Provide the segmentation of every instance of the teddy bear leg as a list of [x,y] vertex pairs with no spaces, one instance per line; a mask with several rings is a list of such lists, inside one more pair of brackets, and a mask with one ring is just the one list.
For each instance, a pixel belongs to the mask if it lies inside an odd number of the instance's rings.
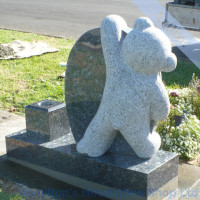
[[116,135],[116,131],[111,127],[111,124],[109,124],[108,120],[106,120],[102,117],[98,115],[97,114],[90,124],[86,131],[84,136],[78,143],[76,148],[79,153],[85,155],[92,157],[97,157],[102,155],[108,150],[114,139]]
[[143,130],[141,130],[134,133],[129,131],[124,131],[122,135],[123,135],[126,140],[135,152],[138,157],[143,158],[151,158],[159,149],[161,144],[161,140],[160,135],[156,132],[149,133],[151,132],[149,131],[147,132]]

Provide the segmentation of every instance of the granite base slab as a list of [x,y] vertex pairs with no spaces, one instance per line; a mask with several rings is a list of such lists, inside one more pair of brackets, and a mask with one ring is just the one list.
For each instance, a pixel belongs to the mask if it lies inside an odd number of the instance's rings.
[[141,159],[133,155],[121,154],[110,152],[99,158],[90,158],[79,155],[76,151],[76,143],[71,133],[68,134],[50,142],[32,133],[30,133],[25,130],[10,135],[6,137],[7,153],[7,158],[12,161],[40,172],[70,184],[96,193],[111,199],[139,199],[137,200],[148,199],[157,200],[166,198],[166,191],[173,191],[177,189],[178,185],[178,156],[173,153],[162,151],[160,151],[150,159],[147,160]]

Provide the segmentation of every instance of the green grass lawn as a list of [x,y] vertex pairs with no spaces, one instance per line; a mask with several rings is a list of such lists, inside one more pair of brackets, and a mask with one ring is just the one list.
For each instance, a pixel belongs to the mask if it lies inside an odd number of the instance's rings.
[[[11,108],[15,108],[16,112],[23,115],[25,106],[34,102],[45,99],[48,99],[60,101],[64,101],[64,79],[59,78],[59,75],[66,69],[58,65],[61,62],[66,62],[71,49],[74,43],[74,40],[71,40],[58,38],[43,36],[35,34],[25,33],[14,31],[4,30],[0,29],[0,43],[8,43],[15,40],[30,41],[42,41],[50,44],[50,45],[59,49],[59,52],[55,53],[49,53],[39,56],[32,57],[23,59],[5,60],[0,60],[0,109],[7,110]],[[179,61],[177,67],[175,71],[170,73],[163,73],[163,79],[166,84],[168,88],[179,88],[186,87],[190,81],[193,73],[194,73],[200,77],[200,70],[194,65],[188,62]]]
[[75,41],[73,40],[58,38],[43,36],[35,34],[25,33],[14,31],[4,30],[0,29],[0,43],[8,43],[15,40],[30,41],[28,42],[37,41],[42,41],[47,43],[54,47],[58,48],[60,52],[54,53],[49,53],[39,56],[35,56],[30,58],[9,60],[0,60],[0,109],[6,110],[11,108],[15,108],[17,113],[22,114],[24,113],[24,107],[29,104],[40,100],[47,99],[55,100],[60,101],[64,101],[64,79],[58,77],[65,71],[64,67],[59,66],[59,62],[66,62],[70,51]]
[[192,78],[193,73],[197,74],[195,75],[199,77],[200,77],[200,71],[195,65],[190,62],[184,61],[178,61],[178,64],[176,68],[173,72],[167,73],[162,73],[162,76],[163,80],[167,86],[167,87],[172,88],[180,88],[187,87]]

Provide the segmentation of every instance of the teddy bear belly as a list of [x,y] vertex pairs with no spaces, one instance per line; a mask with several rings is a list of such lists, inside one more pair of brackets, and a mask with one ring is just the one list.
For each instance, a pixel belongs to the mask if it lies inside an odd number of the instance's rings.
[[138,123],[143,123],[144,120],[148,121],[149,123],[150,119],[149,120],[150,113],[149,115],[150,107],[148,101],[147,102],[146,98],[140,99],[134,98],[127,100],[128,99],[123,99],[123,96],[119,96],[117,97],[113,97],[110,106],[107,111],[106,111],[108,115],[114,129],[119,130],[126,126],[135,125],[133,126],[140,124]]

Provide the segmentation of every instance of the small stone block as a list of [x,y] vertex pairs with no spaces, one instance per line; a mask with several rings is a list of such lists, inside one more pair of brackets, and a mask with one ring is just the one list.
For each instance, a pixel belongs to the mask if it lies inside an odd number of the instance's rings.
[[67,134],[70,130],[70,128],[68,122],[65,103],[57,102],[59,101],[48,100],[44,100],[32,104],[27,106],[26,106],[25,110],[26,118],[26,125],[27,131],[32,132],[38,133],[46,136],[49,140],[53,140],[59,137]]

